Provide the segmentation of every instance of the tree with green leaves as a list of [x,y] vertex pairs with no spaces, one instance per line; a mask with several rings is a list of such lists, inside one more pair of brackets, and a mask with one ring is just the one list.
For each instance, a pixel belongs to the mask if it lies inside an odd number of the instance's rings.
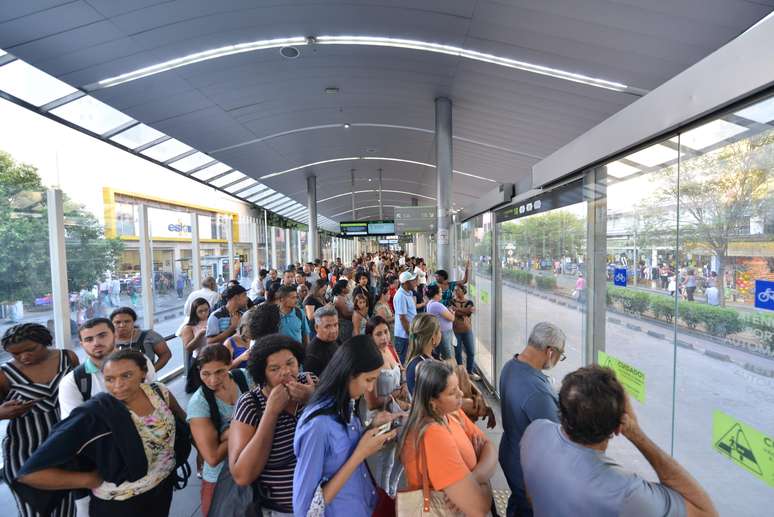
[[657,178],[658,186],[655,203],[661,207],[667,200],[673,205],[679,200],[679,223],[681,248],[706,250],[716,257],[717,263],[718,287],[721,305],[725,305],[724,286],[723,280],[731,241],[750,235],[750,219],[763,215],[772,202],[770,187],[774,181],[774,131],[768,131],[731,143],[706,153],[686,156],[680,161],[679,176],[675,166],[664,169]]
[[585,253],[586,225],[584,220],[576,215],[565,210],[553,210],[549,212],[507,222],[502,225],[501,242],[505,244],[510,243],[515,244],[517,256],[524,258],[532,258],[536,257],[554,260],[566,257],[576,258]]
[[[18,163],[7,153],[0,151],[0,248],[0,303],[11,303],[19,300],[31,305],[37,298],[51,293],[51,279],[49,255],[48,214],[45,188],[35,167]],[[64,206],[68,280],[68,288],[72,292],[91,287],[102,279],[107,271],[114,271],[124,244],[118,239],[105,239],[103,229],[98,220],[82,206],[65,198]]]

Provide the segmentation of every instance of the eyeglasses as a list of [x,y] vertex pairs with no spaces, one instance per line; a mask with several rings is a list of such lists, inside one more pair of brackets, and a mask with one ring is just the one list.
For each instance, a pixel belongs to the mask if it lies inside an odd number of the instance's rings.
[[561,355],[559,360],[560,362],[564,361],[567,357],[564,351],[554,347],[546,347],[554,350]]

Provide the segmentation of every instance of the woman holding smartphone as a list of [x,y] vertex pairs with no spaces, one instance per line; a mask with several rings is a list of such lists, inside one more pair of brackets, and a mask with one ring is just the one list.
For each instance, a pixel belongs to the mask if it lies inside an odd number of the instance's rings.
[[[12,486],[12,482],[24,463],[48,436],[52,428],[60,419],[58,399],[58,386],[62,378],[78,364],[78,358],[72,351],[52,350],[53,337],[47,328],[38,324],[27,323],[14,326],[8,329],[2,338],[2,348],[13,356],[12,360],[0,366],[0,414],[0,419],[9,420],[6,437],[3,441],[4,476],[8,486]],[[53,517],[74,516],[75,510],[73,498],[69,494],[48,514]],[[23,502],[12,488],[20,517],[31,517],[40,515],[29,505]]]

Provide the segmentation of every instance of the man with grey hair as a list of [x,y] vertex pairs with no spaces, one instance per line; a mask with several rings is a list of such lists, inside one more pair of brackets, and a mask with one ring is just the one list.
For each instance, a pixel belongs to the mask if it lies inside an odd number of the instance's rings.
[[520,443],[525,430],[532,421],[539,419],[545,419],[555,422],[559,422],[558,405],[558,397],[549,379],[541,370],[549,370],[565,359],[565,333],[553,323],[541,322],[535,325],[529,337],[527,345],[521,353],[516,355],[504,365],[500,377],[499,385],[501,397],[502,420],[504,431],[499,450],[499,460],[512,494],[508,500],[507,517],[533,515],[531,506],[526,494],[520,460]]
[[333,305],[327,304],[317,309],[314,313],[316,336],[309,344],[307,348],[304,363],[304,367],[305,371],[311,372],[319,378],[335,352],[341,343],[338,338],[339,332],[338,312]]

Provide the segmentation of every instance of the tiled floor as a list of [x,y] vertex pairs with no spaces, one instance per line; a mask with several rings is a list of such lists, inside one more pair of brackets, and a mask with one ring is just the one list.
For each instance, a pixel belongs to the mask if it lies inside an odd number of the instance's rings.
[[[170,517],[199,517],[200,499],[200,480],[194,476],[192,476],[187,487],[174,493]],[[492,481],[492,485],[495,492],[495,497],[500,515],[505,515],[505,507],[509,493],[504,476],[499,467]],[[15,503],[6,484],[0,482],[0,515],[4,517],[10,517],[16,513]],[[492,430],[485,430],[487,435],[498,447],[502,432],[499,404],[497,400],[491,399],[490,404],[494,409],[498,419],[498,426]],[[189,396],[184,391],[184,379],[180,377],[168,384],[172,392],[184,408]],[[194,464],[193,454],[190,463]]]

